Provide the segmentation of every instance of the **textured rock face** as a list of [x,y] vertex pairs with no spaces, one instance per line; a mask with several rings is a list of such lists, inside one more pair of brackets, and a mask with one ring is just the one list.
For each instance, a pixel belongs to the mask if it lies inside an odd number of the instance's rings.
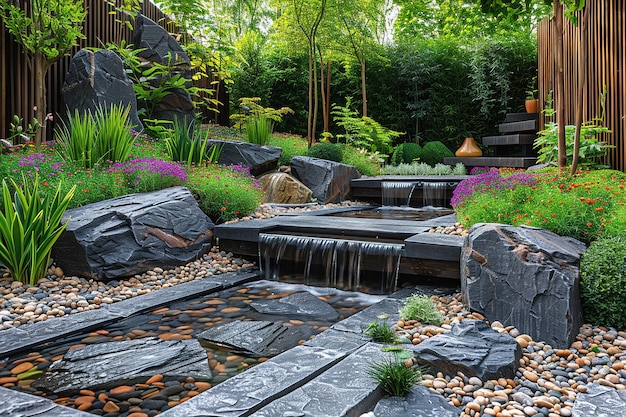
[[592,416],[601,417],[619,416],[623,415],[626,404],[626,391],[603,386],[594,383],[588,386],[589,389],[587,393],[579,394],[576,398],[572,412],[572,417],[588,417]]
[[[135,21],[133,36],[133,43],[135,48],[144,49],[137,55],[149,62],[167,65],[171,68],[170,76],[180,75],[191,83],[191,67],[189,57],[182,49],[179,43],[162,27],[143,15],[138,15]],[[182,89],[175,89],[168,95],[157,103],[150,116],[155,119],[166,120],[182,120],[188,123],[194,120],[194,105],[187,91]],[[163,81],[159,76],[148,81],[154,87],[158,87]]]
[[359,178],[360,174],[356,168],[349,165],[327,160],[309,157],[300,156],[292,158],[291,163],[291,171],[295,178],[312,190],[312,196],[322,203],[338,203],[348,199],[351,190],[350,181],[354,178]]
[[263,176],[259,178],[263,185],[263,190],[265,193],[265,200],[267,203],[286,204],[302,204],[310,202],[312,191],[307,187],[290,175],[282,172],[275,172]]
[[463,248],[461,263],[461,286],[464,303],[472,310],[482,313],[488,321],[499,321],[506,326],[512,325],[537,340],[544,341],[556,348],[566,348],[573,342],[583,321],[579,289],[579,261],[586,248],[584,244],[571,238],[563,237],[542,229],[494,224],[479,224],[472,228]]
[[156,338],[145,338],[136,340],[104,343],[86,346],[68,351],[61,360],[54,362],[43,377],[37,380],[35,384],[38,389],[59,394],[77,392],[82,389],[109,389],[122,383],[131,384],[159,373],[168,378],[185,380],[189,375],[198,380],[210,381],[211,373],[205,351],[196,340],[166,341]]
[[427,388],[422,386],[416,386],[404,397],[385,397],[378,402],[374,410],[375,417],[458,417],[461,413],[460,409],[450,404],[444,397],[433,392]]
[[483,380],[503,378],[514,378],[520,360],[522,356],[522,349],[515,339],[508,335],[497,332],[484,322],[467,319],[463,319],[460,323],[454,326],[450,332],[437,335],[418,344],[413,349],[421,363],[425,363],[438,369],[449,375],[455,375],[458,371],[470,376],[476,376]]
[[271,314],[302,317],[316,317],[323,318],[327,320],[333,320],[337,318],[338,314],[333,307],[308,292],[299,292],[277,299],[267,299],[259,300],[249,303],[251,307],[260,313],[265,314]]
[[53,248],[53,257],[66,274],[104,279],[108,279],[140,273],[158,266],[167,268],[185,264],[208,252],[211,248],[213,223],[199,208],[196,201],[185,187],[173,187],[155,192],[128,195],[87,205],[66,211],[63,221],[70,220],[67,228]]
[[82,49],[73,56],[62,89],[63,98],[69,112],[73,115],[76,109],[81,113],[90,110],[93,114],[98,107],[108,108],[113,104],[117,105],[130,106],[130,119],[135,131],[142,131],[143,127],[137,115],[137,103],[132,81],[127,77],[122,60],[112,51],[107,50],[91,51]]
[[222,150],[218,162],[223,165],[239,165],[250,168],[251,175],[257,177],[265,173],[276,169],[282,152],[281,148],[272,146],[262,146],[245,142],[234,141],[208,140],[209,146],[214,145],[222,145]]

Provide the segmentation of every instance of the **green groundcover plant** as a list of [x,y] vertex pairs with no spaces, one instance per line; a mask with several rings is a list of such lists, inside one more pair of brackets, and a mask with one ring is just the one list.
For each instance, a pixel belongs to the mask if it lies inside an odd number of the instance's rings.
[[429,296],[425,295],[413,294],[412,296],[408,297],[399,312],[401,318],[411,320],[416,320],[424,324],[441,325],[445,319],[443,313],[438,310],[436,304]]
[[529,225],[548,229],[559,235],[573,237],[587,244],[601,236],[613,236],[623,234],[624,229],[626,174],[612,170],[583,171],[573,176],[560,176],[554,171],[534,173],[492,169],[481,174],[473,176],[461,182],[454,191],[451,203],[455,210],[459,221],[467,227],[484,222],[518,225]]

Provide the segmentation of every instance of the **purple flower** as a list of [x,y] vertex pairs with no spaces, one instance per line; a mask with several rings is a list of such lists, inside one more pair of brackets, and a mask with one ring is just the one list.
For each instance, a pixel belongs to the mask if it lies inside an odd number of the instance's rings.
[[182,183],[182,182],[186,181],[188,175],[180,165],[175,163],[153,158],[144,158],[140,159],[136,159],[121,163],[116,163],[107,171],[110,173],[121,173],[137,179],[135,181],[141,181],[141,174],[158,174],[160,178],[171,177],[175,178]]
[[490,192],[506,189],[512,189],[518,186],[530,186],[535,185],[538,181],[536,177],[532,174],[526,173],[520,173],[505,177],[502,176],[497,168],[492,168],[487,172],[472,176],[460,182],[455,189],[451,200],[451,204],[454,208],[459,205],[469,198],[473,193]]

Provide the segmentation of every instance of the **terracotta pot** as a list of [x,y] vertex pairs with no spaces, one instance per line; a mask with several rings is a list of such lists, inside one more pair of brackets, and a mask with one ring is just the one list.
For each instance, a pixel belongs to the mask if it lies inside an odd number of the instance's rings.
[[477,145],[472,137],[467,137],[462,144],[459,149],[455,152],[455,156],[460,157],[475,157],[482,156],[482,151]]
[[539,100],[537,99],[534,99],[530,100],[526,100],[525,103],[525,108],[527,112],[528,113],[538,113],[539,109]]

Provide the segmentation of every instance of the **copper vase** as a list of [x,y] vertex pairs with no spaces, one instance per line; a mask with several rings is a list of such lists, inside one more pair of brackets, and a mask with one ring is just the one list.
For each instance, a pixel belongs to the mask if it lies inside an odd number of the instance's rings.
[[482,156],[482,151],[477,145],[472,137],[467,137],[462,144],[459,149],[455,152],[455,156],[460,157],[475,157]]

